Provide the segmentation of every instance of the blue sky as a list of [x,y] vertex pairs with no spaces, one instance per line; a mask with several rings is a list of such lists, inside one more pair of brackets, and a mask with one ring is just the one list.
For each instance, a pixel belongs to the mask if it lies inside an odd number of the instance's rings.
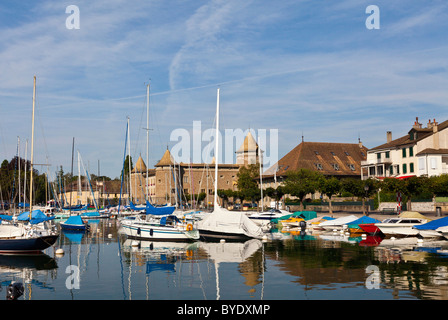
[[[150,114],[150,168],[160,159],[167,145],[171,148],[177,141],[170,141],[170,133],[179,128],[192,131],[193,121],[201,121],[203,130],[214,125],[217,87],[221,93],[221,128],[279,129],[278,154],[281,158],[301,141],[302,132],[306,141],[357,143],[359,136],[368,149],[384,143],[387,130],[392,131],[395,138],[404,135],[417,117],[425,124],[431,118],[441,122],[448,119],[448,3],[444,1],[367,1],[357,0],[299,1],[239,1],[235,0],[193,1],[110,0],[80,1],[7,1],[0,2],[0,159],[10,159],[16,155],[17,137],[21,138],[23,155],[26,138],[30,140],[33,75],[37,76],[37,102],[35,163],[51,163],[51,173],[61,164],[66,172],[70,171],[72,137],[84,163],[96,174],[98,159],[101,164],[101,174],[117,177],[121,171],[127,116],[131,124],[131,154],[135,159],[140,154],[146,159],[146,137],[143,129],[146,125],[146,84],[151,83]],[[376,4],[380,10],[380,30],[368,30],[365,26],[367,5]],[[80,30],[66,28],[66,8],[74,4],[80,9]]]

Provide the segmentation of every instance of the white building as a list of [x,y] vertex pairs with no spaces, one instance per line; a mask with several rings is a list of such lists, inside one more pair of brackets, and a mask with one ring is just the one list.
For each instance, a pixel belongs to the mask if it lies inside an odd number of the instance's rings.
[[362,169],[362,178],[365,179],[372,177],[380,178],[389,177],[403,178],[411,176],[434,176],[448,173],[448,120],[439,124],[434,120],[428,122],[426,128],[423,128],[417,117],[414,125],[406,135],[392,141],[392,133],[387,131],[387,143],[368,150],[367,155],[367,160],[361,163]]

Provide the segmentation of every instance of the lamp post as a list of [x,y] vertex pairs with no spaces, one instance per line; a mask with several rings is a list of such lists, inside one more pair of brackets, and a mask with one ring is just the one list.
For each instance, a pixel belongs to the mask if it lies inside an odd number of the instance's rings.
[[[365,203],[367,200],[368,192],[369,188],[368,184],[365,184],[364,188],[365,194]],[[367,207],[367,214],[365,208],[364,209],[364,215],[368,216],[368,204]]]

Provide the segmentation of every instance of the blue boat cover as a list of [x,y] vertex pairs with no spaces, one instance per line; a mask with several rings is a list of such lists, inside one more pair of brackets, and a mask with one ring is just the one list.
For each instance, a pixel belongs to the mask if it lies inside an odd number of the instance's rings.
[[433,220],[427,223],[415,226],[413,228],[420,230],[434,230],[440,227],[447,226],[448,226],[448,217],[444,217],[439,219]]
[[81,217],[82,216],[70,216],[64,223],[64,224],[71,225],[84,225],[84,223]]
[[30,221],[31,224],[37,224],[46,221],[52,220],[56,217],[48,217],[40,210],[33,210],[31,214],[31,221],[30,218],[30,213],[28,212],[24,212],[17,217],[17,220],[20,221]]
[[159,215],[168,215],[173,213],[175,209],[175,206],[171,206],[157,207],[152,206],[149,202],[150,201],[146,201],[146,214]]
[[146,201],[146,206],[138,206],[140,207],[135,206],[131,201],[130,204],[130,208],[133,210],[145,210],[146,214],[157,215],[168,215],[173,213],[175,209],[175,207],[173,206],[169,206],[155,207],[150,204],[149,201]]
[[0,219],[7,220],[12,220],[12,216],[8,215],[0,215]]
[[375,223],[379,223],[380,221],[371,217],[366,216],[362,216],[362,217],[349,223],[348,226],[350,228],[355,228],[360,224]]

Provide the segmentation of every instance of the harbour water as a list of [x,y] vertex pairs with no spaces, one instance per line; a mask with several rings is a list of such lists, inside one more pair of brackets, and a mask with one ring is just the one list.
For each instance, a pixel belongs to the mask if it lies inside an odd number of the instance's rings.
[[[448,259],[444,250],[448,248],[448,241],[402,244],[398,242],[378,243],[372,239],[352,238],[339,234],[307,234],[299,231],[293,232],[275,231],[269,241],[252,240],[242,243],[213,243],[207,242],[179,243],[132,241],[119,232],[119,224],[115,219],[90,220],[91,230],[88,234],[71,234],[62,232],[55,246],[45,250],[43,255],[26,256],[0,255],[1,285],[4,290],[13,281],[23,283],[24,293],[17,300],[158,300],[205,301],[224,300],[260,302],[266,300],[397,300],[445,300],[448,296]],[[64,249],[63,255],[56,254],[56,249]]]

